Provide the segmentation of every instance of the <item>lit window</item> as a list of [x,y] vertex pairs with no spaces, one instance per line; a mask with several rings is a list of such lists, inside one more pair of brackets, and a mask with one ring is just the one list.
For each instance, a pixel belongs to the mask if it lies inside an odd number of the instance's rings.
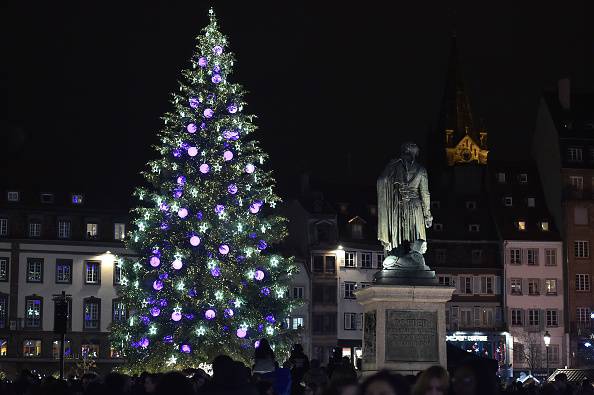
[[54,195],[49,193],[45,193],[41,194],[41,202],[45,204],[49,204],[54,202]]
[[522,295],[522,279],[520,278],[512,278],[510,281],[510,291],[512,295]]
[[542,231],[549,231],[549,222],[547,221],[542,221],[541,223],[540,221],[540,226]]
[[[71,346],[71,340],[66,339],[64,343],[64,357],[67,358],[72,358],[74,357]],[[52,350],[53,358],[55,359],[59,359],[60,357],[60,341],[58,340],[54,340],[52,346]]]
[[59,221],[58,224],[58,237],[64,239],[70,238],[71,234],[71,225],[70,221]]
[[293,317],[292,320],[292,329],[295,330],[296,330],[304,326],[304,318],[302,317]]
[[577,258],[588,258],[589,256],[589,241],[574,241],[574,256]]
[[36,357],[41,355],[41,344],[42,344],[41,340],[24,340],[23,345],[23,356],[26,357]]
[[7,327],[8,309],[8,295],[6,294],[0,293],[0,329],[3,329]]
[[74,204],[79,205],[83,203],[83,195],[79,194],[73,194],[71,197],[72,204]]
[[8,219],[6,218],[0,218],[0,236],[7,236],[8,234]]
[[56,283],[72,283],[72,260],[68,259],[56,259]]
[[4,282],[8,281],[9,275],[9,258],[7,257],[0,257],[0,282]]
[[118,261],[114,261],[113,266],[113,285],[120,285],[121,283],[121,278],[122,276],[121,271],[121,267]]
[[96,239],[98,235],[98,224],[94,223],[87,223],[86,227],[87,229],[87,238],[90,239]]
[[125,224],[123,223],[115,223],[114,226],[114,239],[117,240],[124,240],[125,236]]
[[41,328],[42,320],[42,299],[40,298],[31,297],[26,299],[25,310],[25,328]]
[[83,315],[84,319],[83,324],[83,329],[99,329],[99,322],[100,300],[92,297],[84,300]]
[[96,358],[98,357],[99,353],[99,345],[97,341],[93,341],[88,343],[81,346],[81,354],[83,357]]
[[557,280],[555,279],[545,279],[545,290],[547,295],[556,295],[557,293]]
[[35,282],[39,283],[43,282],[43,258],[27,258],[27,273],[26,282]]
[[7,356],[7,352],[8,344],[7,339],[0,339],[0,356]]
[[18,202],[20,197],[19,195],[19,192],[15,191],[9,191],[7,194],[7,201]]
[[100,262],[96,261],[86,261],[85,264],[85,284],[100,284]]
[[30,223],[29,226],[29,236],[32,237],[40,237],[41,235],[41,223]]
[[521,231],[525,231],[526,229],[526,222],[524,221],[517,221],[517,229]]

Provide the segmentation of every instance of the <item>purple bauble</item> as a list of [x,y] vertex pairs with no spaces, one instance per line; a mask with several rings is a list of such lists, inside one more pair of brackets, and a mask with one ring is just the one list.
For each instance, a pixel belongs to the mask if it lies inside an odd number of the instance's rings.
[[265,273],[261,270],[256,270],[254,275],[254,279],[260,281],[264,279],[265,275]]
[[267,248],[267,244],[265,240],[260,240],[258,244],[258,248],[259,250],[263,250]]
[[[258,327],[258,331],[262,332],[264,328],[264,325],[263,324],[259,324]],[[256,347],[258,347],[257,345]]]
[[254,232],[250,232],[248,235],[249,238],[255,239],[257,236],[258,235]]
[[238,107],[236,105],[232,104],[227,107],[227,111],[231,114],[233,114],[237,112],[238,111]]
[[201,164],[199,168],[199,171],[203,174],[207,174],[209,172],[210,168],[211,167],[207,164]]
[[176,270],[178,270],[182,268],[183,264],[183,262],[178,258],[176,258],[172,263],[172,267]]
[[235,141],[239,139],[239,132],[235,131],[224,131],[223,133],[223,137],[228,140],[233,141]]
[[158,307],[155,306],[150,309],[150,312],[153,317],[159,316],[159,315],[161,311]]
[[262,287],[261,293],[265,296],[269,296],[271,291],[270,290],[268,287],[264,287],[263,289]]
[[169,207],[166,203],[162,202],[159,205],[159,209],[162,211],[166,211],[170,208]]
[[166,279],[168,278],[168,274],[167,273],[163,273],[159,275],[159,279],[162,280]]
[[197,218],[198,220],[202,220],[203,218],[203,214],[200,210],[197,214]]
[[195,123],[191,123],[187,125],[187,131],[192,134],[196,132],[197,130],[197,125]]
[[224,310],[224,316],[227,318],[232,318],[234,315],[234,311],[232,309],[228,308]]
[[218,45],[217,45],[212,48],[214,54],[217,55],[221,55],[223,51],[223,50],[222,46]]
[[219,277],[221,273],[221,272],[219,267],[215,267],[210,271],[212,276],[215,277]]
[[188,295],[191,297],[195,297],[197,296],[197,292],[195,288],[192,288],[188,291]]
[[200,103],[199,99],[193,97],[189,99],[189,103],[190,107],[195,109],[196,108],[198,107]]
[[198,153],[198,148],[196,147],[189,147],[187,151],[189,156],[192,157],[196,156]]
[[160,259],[156,256],[152,256],[149,262],[152,267],[158,267],[160,264]]
[[173,192],[172,196],[176,199],[177,199],[181,197],[183,193],[183,190],[180,188],[176,188]]
[[237,337],[241,338],[245,338],[247,334],[247,333],[246,329],[242,328],[239,328],[236,332]]
[[201,67],[206,67],[208,63],[207,59],[204,57],[200,57],[198,60],[198,65]]
[[213,68],[213,70],[215,73],[219,73],[221,71],[221,67],[219,65],[215,65]]
[[156,291],[160,291],[163,287],[163,282],[160,280],[155,280],[153,283],[153,287]]
[[166,343],[172,343],[173,341],[173,336],[169,335],[167,335],[163,337],[163,342]]
[[147,338],[142,338],[139,342],[140,347],[145,348],[147,348],[149,345],[149,339]]
[[206,128],[206,123],[202,122],[200,126],[200,128],[201,130],[205,130]]
[[171,319],[176,322],[181,320],[182,316],[181,312],[173,312],[171,315]]
[[189,239],[191,245],[195,247],[199,245],[201,241],[199,237],[195,235],[191,237],[190,240]]
[[214,210],[216,214],[221,214],[223,213],[225,208],[224,205],[219,204],[217,205],[216,205]]
[[260,211],[260,205],[255,204],[257,203],[252,203],[249,208],[249,210],[252,214],[256,214],[257,213]]
[[168,304],[167,300],[165,299],[160,299],[159,301],[159,305],[162,307],[166,307]]
[[144,325],[148,325],[150,322],[150,321],[149,317],[145,316],[141,316],[140,319],[140,320]]
[[214,74],[211,79],[212,82],[216,84],[220,83],[222,79],[220,75],[221,74]]
[[229,193],[233,195],[237,193],[238,189],[237,185],[235,184],[230,184],[227,189]]
[[191,348],[188,344],[184,344],[180,346],[180,351],[183,353],[189,353],[191,352]]
[[245,172],[249,174],[252,174],[255,170],[255,166],[252,164],[250,163],[245,166]]
[[167,230],[169,229],[169,225],[165,222],[162,222],[160,226],[161,230]]
[[232,160],[234,155],[233,154],[231,151],[228,150],[224,152],[223,157],[225,161],[228,161]]
[[183,219],[183,218],[187,217],[188,213],[188,210],[185,208],[180,208],[178,211],[178,216]]
[[215,318],[216,317],[216,313],[214,309],[207,309],[205,313],[205,317],[207,320],[211,320]]
[[257,339],[254,343],[254,347],[257,348],[260,346],[260,341],[258,340]]
[[272,324],[276,322],[276,321],[273,315],[269,314],[271,315],[266,316],[266,321]]
[[188,314],[184,314],[185,318],[189,320],[195,319],[194,318],[194,314],[190,313]]
[[225,244],[222,244],[219,246],[219,250],[220,254],[225,255],[229,253],[229,246]]
[[184,185],[186,182],[186,177],[184,176],[178,176],[177,179],[177,184],[182,185]]
[[214,115],[214,111],[212,109],[208,108],[204,110],[203,114],[205,118],[210,119]]
[[177,158],[181,156],[181,151],[178,149],[174,149],[172,152],[173,156]]

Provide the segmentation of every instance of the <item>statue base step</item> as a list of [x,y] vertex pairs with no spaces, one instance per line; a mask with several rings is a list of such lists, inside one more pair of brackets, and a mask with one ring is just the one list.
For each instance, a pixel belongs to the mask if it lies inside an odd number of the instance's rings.
[[435,274],[435,271],[429,270],[411,270],[385,269],[376,273],[373,279],[373,283],[379,285],[438,285],[438,280]]

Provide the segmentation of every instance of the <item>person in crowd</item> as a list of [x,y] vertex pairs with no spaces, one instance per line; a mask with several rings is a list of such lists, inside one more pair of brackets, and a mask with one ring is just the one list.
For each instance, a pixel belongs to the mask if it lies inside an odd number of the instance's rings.
[[276,370],[276,366],[275,355],[267,339],[264,338],[260,340],[258,345],[255,350],[254,357],[254,365],[252,369],[254,373],[263,374],[273,372]]
[[163,375],[161,379],[157,385],[155,395],[194,395],[194,391],[191,383],[189,379],[185,377],[182,373],[178,372],[170,372]]
[[290,366],[291,370],[292,384],[292,395],[298,395],[302,394],[304,388],[300,384],[302,380],[304,375],[309,369],[309,360],[307,356],[304,352],[301,344],[294,344],[289,359]]
[[573,393],[573,389],[569,383],[568,382],[567,375],[564,373],[558,373],[554,378],[554,383],[559,395],[572,395]]
[[329,381],[328,377],[325,371],[321,368],[319,360],[313,358],[310,363],[310,369],[304,374],[303,381],[305,385],[311,388],[315,387],[315,391],[322,390],[325,388]]
[[358,395],[359,391],[358,380],[355,378],[333,379],[336,374],[336,369],[332,380],[328,388],[324,393],[324,395]]
[[366,379],[361,386],[361,391],[359,392],[363,395],[408,395],[410,391],[408,384],[402,376],[385,371],[381,371]]
[[576,395],[594,395],[594,389],[591,382],[589,378],[584,378],[581,382],[576,392]]
[[161,377],[161,375],[152,373],[154,374],[148,374],[144,375],[144,379],[142,382],[143,387],[146,394],[154,394],[156,391],[156,389]]
[[447,395],[449,387],[449,376],[447,370],[440,366],[433,366],[420,373],[412,390],[412,395]]
[[494,395],[498,393],[498,390],[494,372],[490,372],[487,366],[482,365],[481,363],[471,359],[467,359],[460,364],[456,369],[451,380],[453,392],[454,395]]

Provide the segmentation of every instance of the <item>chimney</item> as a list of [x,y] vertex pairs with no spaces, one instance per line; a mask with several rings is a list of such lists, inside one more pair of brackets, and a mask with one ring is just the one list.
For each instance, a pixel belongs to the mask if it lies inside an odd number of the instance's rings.
[[558,96],[559,102],[563,110],[570,110],[570,78],[563,78],[558,81]]

